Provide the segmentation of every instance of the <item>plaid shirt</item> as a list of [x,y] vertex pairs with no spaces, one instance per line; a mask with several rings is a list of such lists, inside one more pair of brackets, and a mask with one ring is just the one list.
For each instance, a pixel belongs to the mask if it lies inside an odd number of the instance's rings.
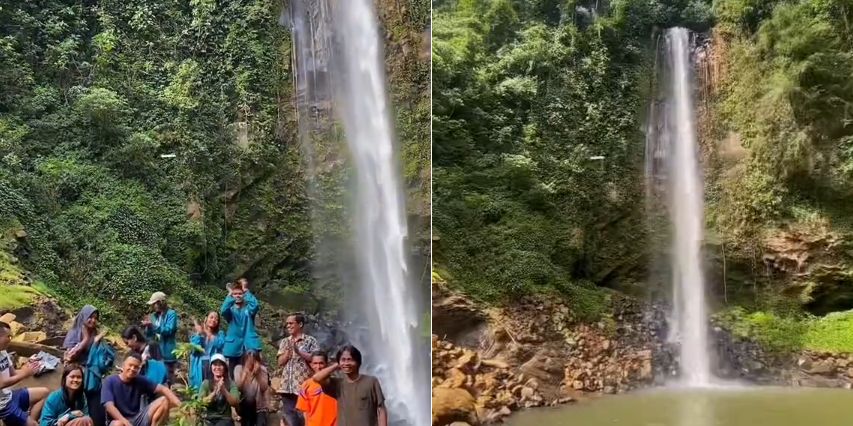
[[[302,383],[313,375],[309,363],[295,352],[282,369],[281,382],[281,387],[277,393],[292,394],[298,394],[301,388]],[[300,352],[309,354],[319,349],[319,344],[315,338],[306,334],[302,334],[302,340],[298,346]],[[285,337],[281,342],[279,348],[278,357],[289,351],[293,344],[290,337]]]

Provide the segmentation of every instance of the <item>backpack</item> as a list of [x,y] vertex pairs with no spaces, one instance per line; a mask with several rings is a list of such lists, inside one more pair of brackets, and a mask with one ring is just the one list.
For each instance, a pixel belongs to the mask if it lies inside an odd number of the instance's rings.
[[116,353],[115,349],[108,343],[101,341],[91,347],[86,367],[85,381],[85,392],[92,392],[100,390],[102,378],[106,375],[113,369],[115,361]]

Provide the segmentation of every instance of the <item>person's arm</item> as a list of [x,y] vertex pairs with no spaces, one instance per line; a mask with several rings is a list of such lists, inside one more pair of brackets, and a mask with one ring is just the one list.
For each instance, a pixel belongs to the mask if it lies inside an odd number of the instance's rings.
[[216,336],[213,342],[212,347],[212,353],[220,353],[224,350],[225,340],[225,334],[223,331],[219,331]]
[[304,353],[300,350],[298,345],[294,345],[295,350],[296,354],[308,363],[310,363],[312,356],[311,354],[318,349],[318,344],[315,338],[311,336],[305,339],[307,345],[307,349]]
[[62,407],[57,404],[57,399],[52,392],[48,397],[44,405],[43,411],[42,411],[39,423],[40,426],[60,426],[68,421],[68,415],[60,417],[60,414],[63,412]]
[[[201,347],[203,352],[205,345],[205,339],[204,335],[200,333],[196,333],[191,336],[190,341],[191,344]],[[197,348],[196,351],[198,351]]]
[[387,413],[386,409],[384,405],[383,405],[379,407],[378,408],[378,426],[388,426]]
[[216,386],[207,380],[204,380],[199,388],[198,395],[202,401],[206,404],[208,404],[212,401],[215,396],[216,392],[211,390],[211,386]]
[[224,385],[221,389],[221,392],[230,406],[237,407],[240,401],[240,393],[235,383],[231,383],[231,390],[225,389]]
[[115,406],[113,401],[109,401],[104,404],[105,410],[109,417],[122,426],[131,426],[131,424],[121,413]]
[[246,380],[247,370],[244,366],[238,364],[235,368],[233,373],[234,375],[235,382],[238,388],[242,388]]
[[278,366],[281,367],[288,363],[292,355],[292,350],[289,337],[285,337],[281,342],[279,347],[278,356]]
[[177,331],[178,323],[178,316],[174,310],[169,309],[166,313],[163,321],[158,326],[155,331],[158,334],[163,338],[170,338],[174,337]]
[[17,384],[23,380],[30,377],[34,375],[36,371],[32,363],[26,363],[20,371],[14,371],[10,366],[11,375],[7,378],[0,378],[0,389],[8,388]]
[[252,293],[247,291],[244,296],[244,299],[246,303],[250,316],[254,317],[259,311],[260,307],[258,300]]
[[336,371],[339,369],[338,363],[333,363],[326,368],[321,370],[313,375],[312,379],[317,382],[322,384],[324,382]]
[[157,385],[154,391],[155,394],[163,396],[167,399],[172,407],[178,407],[182,404],[180,400],[168,387],[161,385]]
[[230,291],[224,300],[220,310],[220,314],[225,320],[230,322],[234,318],[231,310],[235,303],[235,299],[231,296]]
[[154,324],[151,319],[153,315],[156,315],[156,313],[153,313],[148,316],[144,318],[141,324],[144,332],[145,337],[150,340],[157,337],[157,330],[154,326]]
[[269,386],[269,376],[267,371],[264,367],[259,367],[257,374],[257,379],[259,386],[259,393],[264,394],[268,390]]
[[387,415],[387,411],[385,405],[385,400],[383,392],[380,383],[378,379],[374,378],[373,383],[373,387],[372,391],[377,405],[378,426],[388,426]]

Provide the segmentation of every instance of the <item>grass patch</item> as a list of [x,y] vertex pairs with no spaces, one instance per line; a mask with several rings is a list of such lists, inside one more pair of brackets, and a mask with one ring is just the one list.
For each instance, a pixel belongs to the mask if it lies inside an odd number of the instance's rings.
[[24,275],[22,270],[19,266],[12,262],[12,255],[4,250],[0,250],[0,285],[18,285],[23,283]]
[[843,311],[829,314],[821,318],[809,320],[809,326],[804,338],[804,345],[807,349],[816,351],[837,352],[853,352],[853,311]]
[[604,290],[593,285],[580,283],[567,286],[563,291],[567,297],[574,316],[578,319],[585,322],[592,322],[597,321],[611,312],[611,296],[608,291]]
[[34,303],[35,299],[43,294],[33,287],[21,285],[12,285],[10,286],[3,286],[0,290],[0,310],[5,311],[12,310],[30,305]]
[[715,314],[715,320],[738,337],[753,340],[772,352],[782,353],[803,350],[838,353],[853,353],[853,311],[838,312],[822,317],[805,316],[801,317],[786,317],[764,311],[748,312],[742,308],[735,308]]

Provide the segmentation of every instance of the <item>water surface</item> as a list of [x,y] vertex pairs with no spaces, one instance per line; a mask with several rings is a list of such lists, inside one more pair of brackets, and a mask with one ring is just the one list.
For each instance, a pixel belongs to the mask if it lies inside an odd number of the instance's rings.
[[513,415],[506,424],[510,426],[537,426],[560,425],[607,426],[617,425],[634,426],[847,426],[853,424],[853,391],[838,389],[746,388],[734,390],[700,390],[666,389],[646,391],[623,395],[603,397],[599,399],[556,408],[546,408],[527,410]]

